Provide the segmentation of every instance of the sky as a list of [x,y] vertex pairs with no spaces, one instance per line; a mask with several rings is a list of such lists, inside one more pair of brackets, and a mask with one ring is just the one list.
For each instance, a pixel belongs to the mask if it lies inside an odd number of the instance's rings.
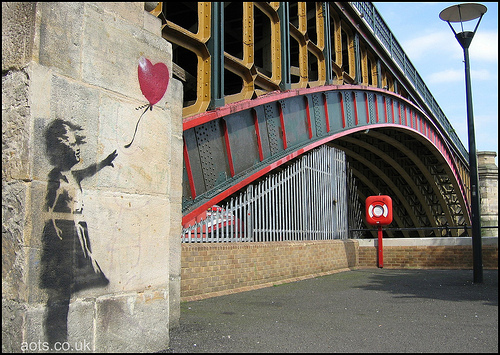
[[[403,49],[457,133],[465,148],[469,150],[468,139],[464,53],[448,24],[439,18],[439,13],[446,8],[461,3],[435,2],[373,2],[378,11]],[[498,167],[498,2],[479,2],[487,7],[487,11],[482,18],[476,33],[469,48],[469,53],[473,106],[476,151],[493,151],[497,153],[496,162]],[[464,23],[464,31],[473,31],[478,20],[473,20]],[[453,24],[456,32],[461,32],[460,23]]]

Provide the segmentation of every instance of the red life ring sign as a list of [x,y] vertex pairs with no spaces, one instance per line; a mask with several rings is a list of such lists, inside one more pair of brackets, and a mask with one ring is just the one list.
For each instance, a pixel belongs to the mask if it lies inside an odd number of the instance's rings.
[[373,225],[387,225],[392,223],[393,216],[392,209],[392,201],[391,197],[384,195],[380,195],[376,196],[371,196],[367,197],[366,202],[366,219],[368,224]]

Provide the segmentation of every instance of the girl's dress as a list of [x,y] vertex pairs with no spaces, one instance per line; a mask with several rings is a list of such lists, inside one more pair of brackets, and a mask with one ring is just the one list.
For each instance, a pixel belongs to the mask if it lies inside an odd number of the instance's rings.
[[48,214],[42,237],[41,275],[40,282],[41,288],[56,290],[69,294],[83,289],[106,286],[109,282],[97,262],[93,259],[87,225],[83,217],[83,202],[81,198],[82,192],[74,173],[54,169],[50,172],[46,199]]

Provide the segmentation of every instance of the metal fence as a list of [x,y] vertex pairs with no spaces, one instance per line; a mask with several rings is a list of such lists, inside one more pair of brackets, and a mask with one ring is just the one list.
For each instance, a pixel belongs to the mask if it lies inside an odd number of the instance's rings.
[[201,220],[189,228],[184,228],[182,234],[182,242],[251,242],[338,239],[348,239],[348,195],[345,153],[333,147],[321,146],[282,170],[253,185],[248,186],[246,190],[220,206],[214,206],[204,213]]
[[359,197],[357,187],[357,183],[352,171],[347,163],[347,178],[348,200],[348,216],[349,238],[353,239],[357,239],[362,237],[362,232],[358,230],[360,230],[364,224],[364,205],[361,201]]

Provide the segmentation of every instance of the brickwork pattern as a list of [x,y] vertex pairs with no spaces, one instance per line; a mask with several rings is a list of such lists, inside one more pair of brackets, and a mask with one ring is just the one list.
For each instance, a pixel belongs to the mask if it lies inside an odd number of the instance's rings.
[[293,280],[330,273],[340,270],[357,266],[357,241],[351,240],[331,240],[327,241],[313,241],[245,243],[209,244],[182,244],[181,281],[181,300],[192,300],[194,296],[227,292],[249,289],[271,283],[279,283],[285,280]]
[[[383,268],[426,268],[459,269],[469,269],[473,267],[472,250],[471,246],[388,246],[383,248]],[[359,267],[377,267],[377,247],[359,247]],[[498,269],[498,246],[483,246],[483,268],[488,269]]]
[[[360,246],[357,240],[309,241],[252,243],[198,244],[182,244],[181,279],[181,300],[189,301],[265,287],[330,274],[355,268],[377,267],[377,248],[372,246]],[[454,245],[456,246],[384,246],[384,268],[411,268],[472,269],[473,265],[471,246]],[[483,245],[483,268],[488,269],[498,269],[498,245]]]

